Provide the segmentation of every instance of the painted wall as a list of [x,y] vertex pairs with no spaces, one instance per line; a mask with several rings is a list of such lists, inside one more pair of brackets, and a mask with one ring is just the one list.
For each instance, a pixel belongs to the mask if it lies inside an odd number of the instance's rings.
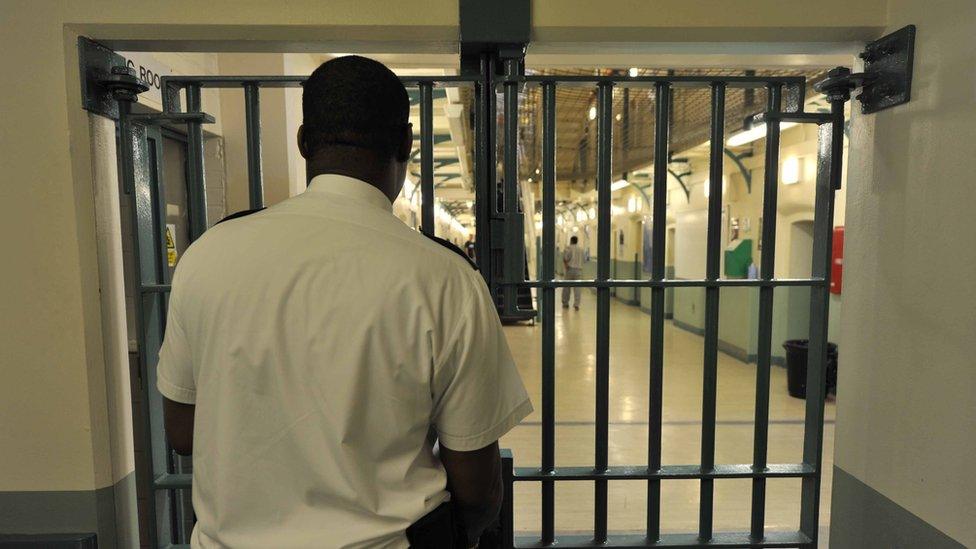
[[[976,369],[972,343],[976,328],[976,251],[972,209],[976,201],[976,161],[969,138],[976,123],[973,64],[976,55],[976,4],[963,0],[928,3],[892,0],[888,12],[890,31],[909,23],[917,25],[912,102],[874,115],[852,114],[849,175],[844,316],[841,320],[842,365],[839,369],[835,461],[837,467],[868,487],[872,499],[856,499],[860,493],[834,489],[832,516],[840,511],[853,514],[843,525],[835,521],[830,536],[852,547],[865,542],[864,535],[885,535],[899,506],[964,546],[976,547],[976,476],[970,472],[976,460]],[[924,528],[917,528],[890,542],[906,547],[935,546],[923,541]],[[867,503],[874,504],[875,516],[859,510]]]

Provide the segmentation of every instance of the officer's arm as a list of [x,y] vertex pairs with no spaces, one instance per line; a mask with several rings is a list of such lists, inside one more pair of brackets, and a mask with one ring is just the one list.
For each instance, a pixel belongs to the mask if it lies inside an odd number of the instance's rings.
[[164,424],[168,442],[175,452],[181,455],[191,455],[193,446],[193,430],[195,409],[194,405],[179,403],[163,397]]
[[440,450],[440,458],[446,470],[453,505],[462,518],[467,534],[467,539],[472,543],[478,540],[485,529],[498,518],[503,498],[503,486],[501,472],[501,461],[497,441],[476,451],[453,451],[441,445]]

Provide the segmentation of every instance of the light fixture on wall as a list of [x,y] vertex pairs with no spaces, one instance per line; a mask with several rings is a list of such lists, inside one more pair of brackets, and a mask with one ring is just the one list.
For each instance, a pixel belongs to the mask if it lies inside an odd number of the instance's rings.
[[635,67],[631,67],[628,72],[628,73],[630,77],[634,77],[638,76],[639,72],[639,69]]
[[628,212],[633,213],[637,211],[637,201],[636,197],[632,196],[628,199],[628,204],[627,208]]
[[586,219],[586,214],[581,210],[577,210],[575,216],[576,217],[576,221],[581,223],[585,221]]
[[595,106],[591,106],[588,112],[588,116],[590,120],[594,120],[595,119],[597,114],[597,110]]
[[590,207],[587,213],[590,220],[592,220],[596,218],[596,211],[594,207]]
[[801,170],[801,159],[794,156],[792,156],[785,159],[782,165],[781,172],[781,181],[785,184],[794,184],[799,182]]
[[[766,124],[757,120],[759,113],[746,117],[743,123],[743,130],[729,137],[726,142],[727,146],[733,147],[744,145],[762,138],[766,137]],[[780,131],[790,128],[798,124],[794,122],[780,122]]]
[[625,188],[631,184],[625,179],[621,179],[611,184],[611,192],[618,191]]

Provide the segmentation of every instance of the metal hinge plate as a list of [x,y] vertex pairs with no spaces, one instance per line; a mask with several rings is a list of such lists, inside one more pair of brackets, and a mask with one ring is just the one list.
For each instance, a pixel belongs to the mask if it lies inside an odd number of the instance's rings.
[[915,25],[909,25],[868,44],[860,56],[864,61],[864,74],[872,79],[866,83],[856,97],[861,103],[862,114],[870,114],[910,101],[913,65],[915,34]]

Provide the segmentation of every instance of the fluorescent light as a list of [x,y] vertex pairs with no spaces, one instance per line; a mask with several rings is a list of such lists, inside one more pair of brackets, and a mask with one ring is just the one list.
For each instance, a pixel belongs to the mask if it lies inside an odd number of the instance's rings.
[[[710,195],[710,179],[706,179],[704,183],[703,189],[704,195],[707,199]],[[724,195],[727,190],[727,179],[723,174],[722,181],[722,194]]]
[[591,106],[588,112],[588,116],[590,120],[594,120],[595,119],[597,114],[597,110],[595,106]]
[[637,67],[634,67],[630,68],[628,73],[630,77],[634,77],[638,76],[639,71]]
[[[727,146],[740,146],[757,140],[766,136],[766,126],[764,123],[755,125],[751,128],[738,133],[730,137],[727,141]],[[794,122],[780,122],[780,131],[787,129],[796,125]]]
[[621,179],[611,184],[611,193],[625,188],[631,184],[625,179]]
[[793,156],[785,159],[782,165],[781,174],[781,179],[784,184],[794,184],[798,182],[800,177],[800,158]]

